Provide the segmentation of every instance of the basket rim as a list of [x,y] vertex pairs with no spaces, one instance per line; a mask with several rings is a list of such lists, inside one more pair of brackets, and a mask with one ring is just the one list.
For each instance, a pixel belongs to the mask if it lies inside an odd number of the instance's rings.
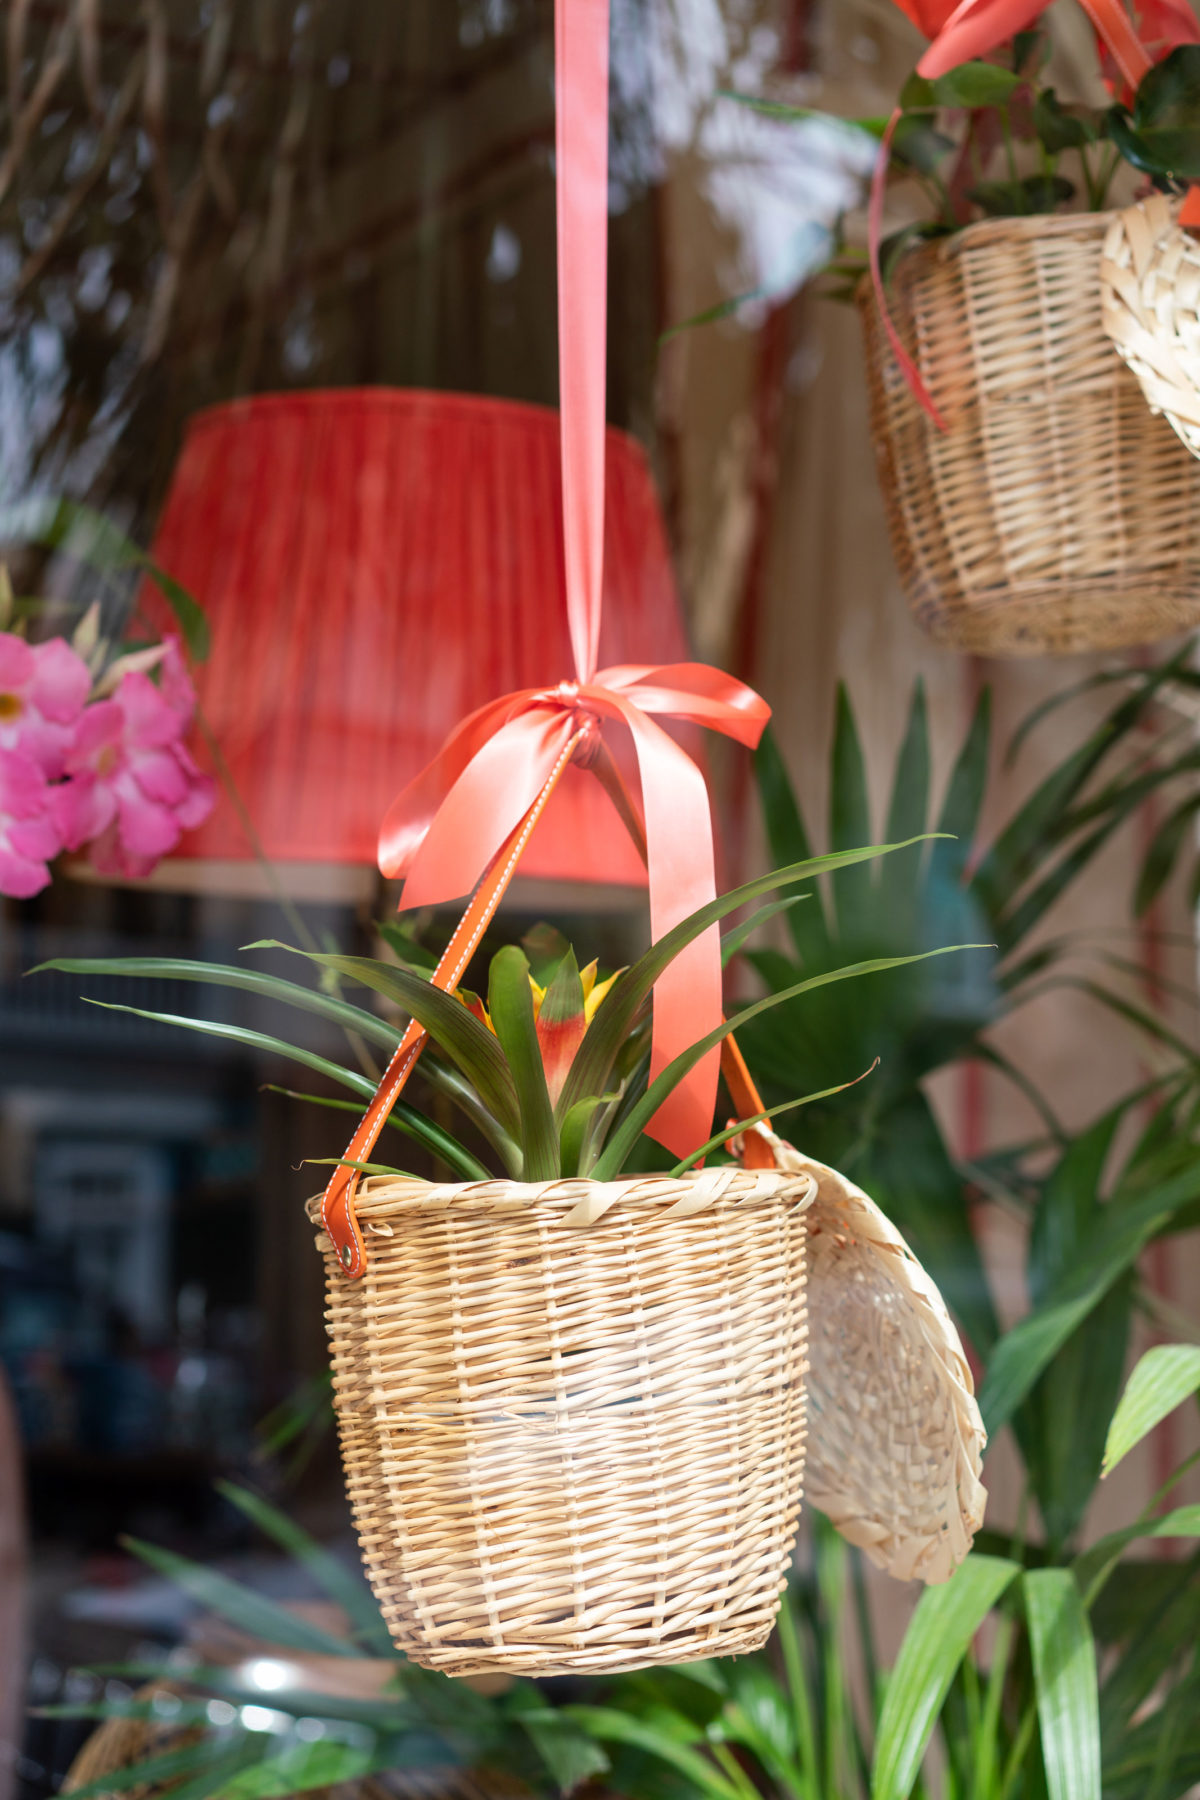
[[[919,269],[932,263],[948,263],[972,250],[1049,237],[1103,238],[1120,214],[1120,208],[1103,211],[1067,214],[1044,214],[972,221],[946,236],[919,243],[906,250],[896,263],[889,281],[908,280]],[[869,307],[874,300],[874,286],[870,273],[864,273],[858,283],[855,298],[860,306]]]
[[[524,1210],[536,1204],[568,1215],[585,1211],[597,1218],[618,1202],[647,1210],[670,1211],[686,1199],[688,1214],[724,1203],[738,1205],[794,1196],[806,1206],[815,1198],[816,1184],[808,1174],[776,1169],[747,1169],[737,1164],[723,1164],[706,1170],[690,1170],[679,1176],[660,1173],[626,1175],[607,1182],[575,1176],[530,1183],[503,1176],[473,1182],[435,1183],[424,1179],[375,1175],[364,1177],[355,1200],[356,1213],[366,1223],[405,1213],[444,1210]],[[322,1195],[306,1201],[306,1214],[315,1225],[321,1222]]]

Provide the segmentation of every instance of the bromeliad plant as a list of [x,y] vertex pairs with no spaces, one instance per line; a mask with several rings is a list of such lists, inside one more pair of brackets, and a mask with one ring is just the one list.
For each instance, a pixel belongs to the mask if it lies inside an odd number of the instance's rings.
[[[319,980],[311,987],[256,969],[164,958],[56,959],[41,968],[80,974],[202,982],[235,988],[314,1014],[344,1029],[351,1043],[393,1053],[402,1036],[400,1026],[342,996],[342,982],[369,991],[425,1028],[433,1053],[423,1061],[427,1080],[456,1108],[492,1166],[452,1132],[402,1100],[393,1107],[390,1123],[469,1181],[500,1173],[533,1183],[573,1175],[608,1181],[626,1169],[640,1152],[644,1135],[665,1098],[698,1060],[759,1014],[820,987],[857,976],[883,973],[905,962],[981,945],[943,945],[900,958],[870,958],[802,977],[785,990],[752,1001],[650,1079],[648,1031],[653,983],[679,952],[705,929],[764,895],[906,846],[852,849],[783,868],[719,897],[663,936],[635,964],[598,982],[595,963],[580,970],[574,951],[558,934],[542,927],[521,946],[507,945],[491,957],[485,1001],[473,995],[451,996],[431,984],[429,962],[402,930],[380,927],[401,962],[292,947],[270,940],[247,947],[255,951],[290,951],[314,965]],[[376,1088],[373,1077],[286,1040],[222,1022],[119,1006],[114,1009],[219,1036],[301,1063],[368,1101]],[[793,903],[786,898],[764,904],[725,936],[727,960],[765,920]],[[675,1166],[676,1175],[726,1144],[752,1121],[742,1118],[719,1131]],[[755,1118],[767,1118],[838,1092],[826,1084],[819,1092],[783,1100]],[[355,1164],[369,1173],[404,1174],[388,1164]],[[304,1095],[320,1104],[332,1104],[325,1096]],[[355,1102],[331,1102],[355,1110]]]

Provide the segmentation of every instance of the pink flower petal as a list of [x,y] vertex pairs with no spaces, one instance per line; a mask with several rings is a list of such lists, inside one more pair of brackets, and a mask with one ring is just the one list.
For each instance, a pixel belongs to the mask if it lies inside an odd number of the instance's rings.
[[165,653],[159,671],[161,693],[172,709],[190,721],[195,704],[195,690],[181,651],[178,638],[170,635],[164,638]]
[[213,810],[217,795],[216,783],[209,776],[197,775],[191,783],[188,795],[175,809],[177,820],[184,831],[193,830],[203,823]]
[[6,835],[9,847],[15,854],[36,862],[46,862],[57,856],[63,845],[59,832],[48,811],[37,818],[12,823],[8,826]]
[[74,729],[72,725],[52,722],[28,705],[19,718],[7,723],[0,719],[0,748],[12,750],[34,762],[50,779],[57,779],[64,771],[66,759],[73,742]]
[[90,773],[72,777],[52,790],[52,813],[66,849],[74,851],[102,834],[117,818],[117,802],[109,785],[99,781]]
[[170,750],[135,750],[129,757],[127,766],[142,793],[152,800],[174,807],[186,799],[189,781],[179,762]]
[[0,821],[6,814],[9,818],[24,819],[35,817],[45,810],[47,802],[47,783],[42,770],[30,758],[6,748],[0,748]]
[[3,832],[0,832],[0,893],[19,899],[32,897],[49,885],[51,877],[45,862],[20,855],[7,846]]
[[92,703],[84,709],[75,726],[72,746],[67,757],[66,768],[69,773],[88,769],[99,752],[108,746],[118,744],[124,727],[124,716],[119,706],[112,699]]
[[91,690],[92,679],[86,664],[60,636],[33,647],[35,667],[28,691],[31,701],[45,718],[64,724],[72,723],[81,711]]
[[171,809],[145,797],[130,778],[123,776],[114,784],[118,809],[119,831],[122,849],[135,856],[159,858],[174,846],[181,834],[181,829]]
[[35,666],[33,652],[25,641],[10,633],[0,631],[0,693],[23,692],[33,676]]
[[128,744],[148,748],[168,745],[180,736],[182,727],[179,715],[167,702],[153,681],[139,670],[123,675],[116,692],[115,702],[123,714],[125,739]]

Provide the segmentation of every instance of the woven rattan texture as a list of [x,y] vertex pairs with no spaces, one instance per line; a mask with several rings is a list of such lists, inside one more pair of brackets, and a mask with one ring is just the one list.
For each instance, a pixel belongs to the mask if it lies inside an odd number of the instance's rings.
[[417,1662],[459,1675],[502,1668],[531,1675],[629,1667],[750,1651],[769,1636],[792,1552],[803,1478],[804,1430],[806,1208],[815,1188],[809,1177],[723,1168],[675,1180],[648,1176],[605,1185],[573,1180],[530,1187],[504,1180],[449,1188],[377,1177],[364,1183],[356,1208],[371,1251],[365,1277],[346,1281],[324,1236],[335,1396],[345,1474],[369,1577],[396,1644]]
[[873,438],[900,580],[917,622],[940,643],[983,654],[1065,653],[1152,641],[1200,623],[1200,469],[1162,420],[1151,415],[1134,377],[1115,354],[1103,327],[1098,283],[1102,244],[1113,213],[986,221],[905,255],[890,282],[891,315],[948,426],[944,433],[925,415],[889,349],[869,285],[862,295]]
[[771,1137],[779,1168],[813,1177],[819,1191],[807,1215],[809,1234],[809,1418],[806,1497],[881,1568],[898,1579],[946,1580],[967,1554],[984,1515],[986,1495],[980,1480],[985,1435],[961,1341],[935,1285],[875,1203],[844,1176]]
[[1200,456],[1200,239],[1178,225],[1179,204],[1159,193],[1115,215],[1104,240],[1101,268],[1102,317],[1106,332],[1136,377],[1151,408],[1164,416],[1194,456]]

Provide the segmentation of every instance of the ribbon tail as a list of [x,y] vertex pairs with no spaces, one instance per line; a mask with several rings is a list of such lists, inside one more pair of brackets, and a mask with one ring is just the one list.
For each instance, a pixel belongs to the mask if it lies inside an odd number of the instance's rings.
[[[716,888],[710,802],[703,776],[691,758],[650,718],[616,694],[609,694],[606,704],[630,727],[637,755],[645,819],[652,937],[655,942],[692,913],[715,898]],[[654,986],[650,1076],[653,1081],[667,1066],[720,1023],[722,1016],[722,977],[719,928],[715,924],[701,933],[669,964]],[[715,1107],[720,1054],[719,1045],[706,1053],[677,1084],[649,1124],[648,1133],[681,1160],[710,1136]]]
[[1047,7],[1049,0],[961,0],[917,63],[917,72],[932,81],[965,62],[983,57],[1028,27]]
[[885,185],[894,134],[902,115],[898,107],[892,114],[882,140],[872,179],[868,218],[868,241],[870,272],[877,306],[888,342],[915,399],[938,429],[945,431],[947,426],[914,362],[901,341],[890,314],[882,273],[880,253]]
[[1084,9],[1098,34],[1110,51],[1124,79],[1134,92],[1152,65],[1151,59],[1138,37],[1129,18],[1119,0],[1081,0]]

